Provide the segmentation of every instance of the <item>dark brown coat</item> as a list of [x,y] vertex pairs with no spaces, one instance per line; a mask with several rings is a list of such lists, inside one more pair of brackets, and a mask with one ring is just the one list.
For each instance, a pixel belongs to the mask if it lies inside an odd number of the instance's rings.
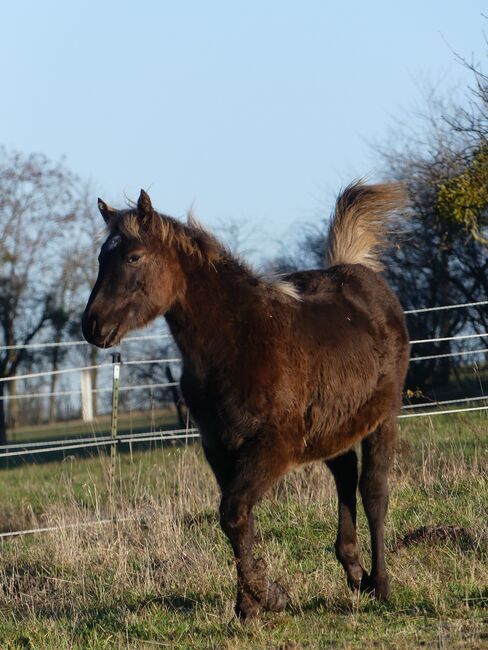
[[[87,340],[104,348],[114,344],[127,332],[163,313],[184,359],[181,386],[188,407],[201,432],[203,448],[222,491],[221,524],[232,545],[237,562],[238,590],[236,613],[245,619],[263,609],[280,610],[287,603],[284,589],[268,580],[264,566],[253,559],[253,506],[274,483],[295,466],[315,460],[325,460],[336,479],[339,502],[339,526],[336,549],[350,585],[387,598],[389,589],[384,558],[383,526],[387,505],[387,472],[393,456],[397,417],[410,349],[403,313],[398,301],[380,275],[379,251],[387,244],[389,217],[402,200],[397,186],[367,186],[357,182],[340,195],[329,235],[329,269],[294,273],[279,281],[259,277],[191,219],[187,226],[153,211],[148,195],[142,191],[137,210],[115,211],[102,202],[98,204],[111,233],[100,255],[100,273],[85,310],[82,327]],[[369,576],[359,562],[355,527],[358,474],[354,445],[361,440],[364,448],[360,487],[372,537],[372,566]]]

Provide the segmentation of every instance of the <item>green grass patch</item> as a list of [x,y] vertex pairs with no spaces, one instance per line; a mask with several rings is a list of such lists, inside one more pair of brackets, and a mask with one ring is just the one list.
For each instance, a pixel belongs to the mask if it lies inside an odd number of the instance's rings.
[[[7,433],[8,443],[28,442],[43,440],[56,440],[61,438],[86,437],[109,435],[111,431],[111,414],[104,414],[94,418],[93,422],[88,423],[81,420],[73,420],[24,426],[18,429],[10,429]],[[150,412],[120,412],[118,419],[118,433],[132,433],[162,430],[172,428],[178,425],[176,414],[173,407]]]
[[[228,544],[218,525],[218,492],[199,446],[156,448],[117,457],[114,506],[119,516],[129,518],[116,524],[88,526],[3,540],[0,561],[0,648],[9,648],[307,648],[479,648],[487,646],[488,566],[487,535],[488,510],[487,451],[488,418],[477,413],[402,421],[399,450],[391,480],[390,509],[387,524],[387,559],[392,585],[392,598],[385,604],[349,592],[333,549],[336,531],[336,500],[333,482],[323,463],[288,475],[257,509],[257,555],[265,559],[273,577],[283,583],[290,595],[290,605],[283,614],[267,614],[245,626],[233,619],[235,569]],[[24,465],[0,471],[3,498],[0,507],[0,530],[6,530],[102,520],[109,514],[109,458],[102,452],[91,458],[66,458],[58,463]],[[358,516],[358,530],[364,563],[368,566],[369,534],[361,507]]]

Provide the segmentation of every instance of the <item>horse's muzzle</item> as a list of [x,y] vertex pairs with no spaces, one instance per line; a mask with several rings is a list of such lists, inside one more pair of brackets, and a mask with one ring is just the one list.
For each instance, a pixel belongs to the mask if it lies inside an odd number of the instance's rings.
[[89,314],[86,309],[82,319],[82,332],[84,337],[87,342],[100,348],[108,348],[114,345],[117,339],[118,329],[119,329],[118,324],[106,323],[101,323],[98,318]]

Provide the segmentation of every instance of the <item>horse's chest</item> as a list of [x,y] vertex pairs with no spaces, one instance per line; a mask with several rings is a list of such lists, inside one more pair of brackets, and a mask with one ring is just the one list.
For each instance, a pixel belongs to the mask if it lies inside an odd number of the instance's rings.
[[183,373],[181,381],[181,388],[183,396],[193,418],[199,427],[202,438],[204,444],[210,444],[212,440],[218,439],[226,447],[230,449],[239,446],[243,439],[250,437],[260,428],[261,421],[249,412],[246,403],[238,399],[232,391],[208,378],[200,378]]

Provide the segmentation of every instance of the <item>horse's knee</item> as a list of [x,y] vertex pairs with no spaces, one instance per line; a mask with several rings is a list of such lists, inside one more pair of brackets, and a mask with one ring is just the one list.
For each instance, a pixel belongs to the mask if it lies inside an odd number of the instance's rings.
[[234,496],[224,496],[221,501],[219,510],[220,518],[220,525],[224,532],[231,533],[240,529],[246,524],[249,516],[249,509],[242,499]]

